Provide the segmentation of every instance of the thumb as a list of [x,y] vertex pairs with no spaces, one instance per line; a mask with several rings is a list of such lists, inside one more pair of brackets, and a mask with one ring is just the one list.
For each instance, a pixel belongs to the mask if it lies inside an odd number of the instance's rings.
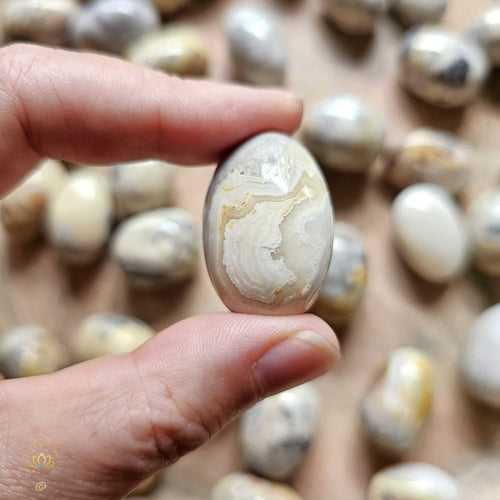
[[[0,418],[9,423],[9,433],[5,441],[9,449],[2,456],[16,457],[36,439],[51,443],[58,451],[57,463],[47,478],[46,498],[117,498],[123,496],[138,482],[204,443],[237,413],[264,397],[306,381],[327,371],[339,357],[338,344],[332,331],[323,321],[312,315],[281,317],[252,316],[232,313],[218,313],[190,318],[171,326],[130,354],[108,356],[77,365],[50,375],[1,382]],[[33,471],[19,463],[12,466],[0,468],[0,482],[11,484],[14,469],[16,488],[8,498],[26,498],[33,490]]]

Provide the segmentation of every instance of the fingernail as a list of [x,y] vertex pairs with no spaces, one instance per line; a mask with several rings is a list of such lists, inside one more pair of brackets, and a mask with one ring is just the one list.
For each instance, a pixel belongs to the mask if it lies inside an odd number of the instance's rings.
[[266,352],[254,365],[254,371],[260,382],[266,395],[270,395],[276,393],[307,381],[320,375],[332,367],[339,357],[338,348],[326,338],[312,331],[303,331],[279,343]]

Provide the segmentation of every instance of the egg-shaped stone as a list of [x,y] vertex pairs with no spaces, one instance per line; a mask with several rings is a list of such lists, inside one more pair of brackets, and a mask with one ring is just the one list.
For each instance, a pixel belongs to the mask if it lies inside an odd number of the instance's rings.
[[46,374],[59,370],[68,364],[68,356],[65,348],[54,334],[39,325],[25,325],[8,330],[0,339],[0,373],[7,378],[13,378]]
[[206,263],[212,281],[220,297],[229,309],[236,312],[275,315],[303,313],[311,307],[318,294],[327,272],[331,257],[333,242],[333,211],[328,188],[316,161],[303,146],[288,136],[279,133],[269,132],[255,136],[241,145],[220,164],[210,184],[205,203],[203,237]]
[[70,264],[88,264],[95,260],[101,255],[109,237],[111,224],[113,219],[113,206],[111,189],[107,179],[101,174],[85,168],[70,173],[65,184],[56,196],[50,200],[48,205],[46,227],[48,239],[59,251],[63,259]]
[[383,147],[385,132],[385,127],[380,117],[374,109],[358,97],[345,95],[322,101],[313,106],[305,115],[303,129],[304,142],[322,166],[346,172],[361,172],[368,169]]
[[112,254],[126,275],[131,286],[135,288],[152,289],[165,287],[192,278],[197,268],[199,245],[198,232],[192,216],[184,210],[179,208],[163,208],[141,213],[131,217],[120,224],[117,229],[112,244]]
[[448,1],[446,0],[392,0],[391,6],[403,24],[408,25],[418,25],[428,23],[438,23],[442,17],[446,9]]
[[269,397],[254,405],[242,415],[240,430],[240,438],[243,455],[249,467],[258,474],[273,480],[285,480],[289,478],[301,463],[314,436],[319,417],[320,401],[319,393],[313,384],[308,383]]
[[500,189],[496,188],[485,191],[479,198],[473,202],[468,212],[468,217],[472,238],[473,254],[474,262],[478,269],[484,273],[494,276],[500,276]]
[[284,84],[287,62],[287,51],[283,37],[279,29],[277,21],[271,13],[261,6],[256,6],[249,3],[237,3],[231,6],[225,16],[224,24],[236,77],[246,82],[257,85],[273,86]]
[[157,29],[160,25],[160,15],[149,0],[94,0],[84,6],[78,14],[72,18],[69,26],[73,42],[79,48],[88,49],[118,53],[122,53],[126,47],[147,32]]
[[467,32],[468,35],[484,47],[488,55],[491,65],[496,66],[500,66],[500,6],[498,4],[489,8],[474,18]]
[[159,9],[162,14],[170,15],[174,14],[188,6],[193,0],[152,0],[152,3]]
[[145,211],[170,205],[172,204],[174,192],[173,185],[176,166],[162,161],[150,160],[114,165],[111,172],[111,177],[115,206],[115,214],[118,219],[122,219],[131,215]]
[[5,5],[1,22],[6,40],[21,40],[50,45],[59,45],[66,44],[69,40],[67,28],[68,19],[77,14],[80,7],[76,0],[11,0]]
[[367,257],[364,243],[358,231],[352,226],[346,223],[336,222],[332,256],[330,266],[325,281],[322,286],[318,299],[313,308],[313,312],[329,322],[335,324],[343,323],[349,318],[359,305],[365,289],[367,277]]
[[393,203],[392,212],[395,240],[399,253],[411,269],[422,278],[435,283],[446,283],[462,272],[469,262],[469,235],[461,213],[450,194],[438,185],[423,183],[413,185],[404,189],[396,198]]
[[212,491],[210,499],[213,500],[301,500],[300,495],[287,485],[273,482],[265,480],[247,473],[235,472],[221,479],[215,486]]
[[407,462],[388,467],[380,471],[371,479],[366,500],[461,500],[460,493],[456,481],[445,471],[430,464],[415,462]]
[[183,25],[172,26],[168,25],[166,28],[146,34],[131,45],[127,50],[126,55],[131,62],[170,74],[174,74],[182,76],[202,76],[207,75],[209,64],[208,48],[210,44],[205,38],[200,30],[193,26]]
[[389,0],[323,0],[323,12],[325,17],[334,24],[342,31],[351,35],[368,35],[372,34],[378,21],[389,8]]
[[43,231],[45,209],[50,199],[57,195],[66,181],[67,171],[59,161],[48,159],[42,161],[17,187],[1,200],[0,207],[0,217],[3,225],[10,237],[17,241],[27,242],[36,239]]
[[500,410],[500,304],[498,303],[484,311],[477,319],[474,324],[465,347],[462,363],[463,380],[470,394],[480,401]]
[[399,57],[399,68],[401,83],[415,96],[431,104],[441,107],[457,107],[465,105],[478,96],[489,70],[489,64],[484,50],[475,42],[440,26],[424,25],[412,29],[405,36],[401,46]]
[[361,410],[363,427],[369,440],[382,450],[393,453],[398,453],[408,450],[415,442],[431,410],[434,391],[434,368],[432,360],[424,353],[415,348],[403,347],[392,350],[385,363],[382,371],[378,375],[363,400]]
[[130,352],[151,338],[155,333],[153,329],[142,321],[136,318],[120,314],[112,313],[98,313],[90,316],[84,319],[78,326],[72,340],[72,348],[74,357],[79,361],[82,361],[110,354],[126,353]]
[[417,128],[407,135],[388,168],[386,174],[387,179],[397,187],[404,188],[411,184],[423,182],[437,184],[453,194],[459,193],[466,185],[471,177],[472,165],[472,159],[471,148],[463,141],[453,134],[445,131],[431,128]]

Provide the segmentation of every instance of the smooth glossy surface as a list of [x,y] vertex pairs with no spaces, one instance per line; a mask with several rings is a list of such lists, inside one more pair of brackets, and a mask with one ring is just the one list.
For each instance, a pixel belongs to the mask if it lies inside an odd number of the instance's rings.
[[465,105],[478,96],[490,68],[484,50],[474,42],[440,26],[425,25],[411,30],[405,35],[400,49],[399,62],[400,77],[403,84],[414,95],[431,104],[442,107],[456,107]]
[[403,190],[394,200],[392,210],[394,232],[396,244],[402,257],[415,273],[426,280],[437,283],[444,283],[452,279],[464,270],[469,260],[469,236],[461,213],[450,194],[439,186],[432,184],[416,184]]
[[2,26],[7,40],[23,40],[50,45],[58,45],[65,44],[68,40],[67,23],[70,18],[77,13],[80,7],[76,0],[9,0],[2,14]]
[[81,48],[107,51],[115,53],[122,53],[127,46],[142,35],[160,27],[160,15],[148,0],[94,0],[84,6],[79,14],[71,20],[70,27],[72,38],[76,46]]
[[27,325],[14,328],[5,333],[0,339],[0,373],[7,378],[13,378],[46,374],[53,372],[67,365],[68,357],[65,349],[56,336],[44,328],[36,325]]
[[408,134],[386,173],[388,180],[398,187],[403,188],[411,184],[422,182],[427,182],[437,184],[453,194],[459,193],[467,184],[471,176],[471,150],[468,145],[453,134],[445,131],[431,128],[418,128]]
[[41,162],[26,179],[21,182],[15,189],[2,199],[0,206],[0,215],[2,223],[9,236],[18,241],[24,242],[34,240],[42,233],[44,222],[45,209],[50,199],[57,195],[66,181],[67,175],[66,170],[60,162],[48,159]]
[[325,17],[331,21],[341,30],[348,34],[357,35],[368,35],[373,32],[378,21],[389,8],[389,4],[388,0],[322,0],[323,10]]
[[500,188],[489,190],[483,193],[471,206],[468,213],[468,218],[471,230],[473,247],[474,263],[482,272],[494,276],[500,276]]
[[487,53],[491,64],[495,66],[500,66],[500,5],[495,5],[490,8],[479,15],[473,20],[468,30],[467,34],[483,46]]
[[118,219],[122,219],[130,215],[152,209],[170,205],[173,201],[173,186],[175,171],[175,166],[161,161],[151,160],[116,165],[112,167],[111,177],[115,206],[115,213]]
[[225,477],[218,482],[212,491],[210,499],[213,500],[301,500],[301,497],[287,485],[271,482],[246,473],[236,472]]
[[303,129],[305,143],[322,166],[347,172],[359,172],[367,170],[382,148],[384,143],[385,127],[379,115],[364,101],[354,96],[340,96],[317,103],[305,114]]
[[313,437],[318,422],[320,405],[320,398],[319,393],[314,385],[310,383],[302,385],[267,398],[256,404],[242,415],[240,431],[240,438],[243,455],[248,465],[252,470],[265,477],[275,480],[284,480],[290,477],[302,461]]
[[47,214],[47,234],[50,241],[59,251],[63,259],[72,264],[87,264],[97,259],[101,254],[108,240],[113,216],[113,208],[111,188],[107,180],[102,174],[86,169],[81,169],[71,173],[59,193],[49,202]]
[[139,39],[128,48],[127,57],[130,61],[147,67],[170,74],[176,74],[182,76],[202,76],[207,74],[209,63],[208,49],[209,43],[197,28],[185,25],[168,26],[164,29],[147,34]]
[[348,319],[358,306],[365,290],[368,269],[365,247],[360,235],[354,227],[346,223],[336,222],[332,256],[326,279],[313,309],[314,313],[331,323],[341,323]]
[[193,276],[196,270],[199,242],[197,229],[191,215],[187,212],[178,208],[164,208],[142,213],[129,218],[119,225],[114,236],[112,247],[112,255],[116,259],[128,278],[130,285],[136,288],[162,288],[185,280]]
[[368,490],[367,500],[460,500],[460,494],[456,481],[446,472],[430,464],[415,462],[408,462],[385,468],[379,472],[372,478]]
[[333,241],[333,213],[328,189],[318,165],[306,149],[290,137],[277,133],[263,133],[249,140],[236,149],[218,168],[209,187],[205,204],[203,236],[206,262],[212,282],[224,303],[231,311],[260,314],[297,314],[305,312],[313,303],[325,278],[331,256]]
[[401,21],[406,25],[415,25],[427,23],[437,23],[442,17],[446,9],[448,2],[447,0],[393,0],[391,5]]
[[272,14],[262,6],[255,6],[251,2],[245,3],[236,3],[230,7],[225,16],[224,25],[237,78],[249,83],[257,85],[280,85],[284,82],[287,62],[287,53],[284,40],[279,30],[279,24]]
[[500,304],[497,304],[485,310],[478,318],[473,326],[467,343],[465,347],[462,368],[463,378],[468,391],[478,400],[500,410]]
[[149,339],[155,334],[154,330],[141,320],[120,314],[110,313],[100,313],[88,317],[81,322],[73,336],[73,354],[78,361],[82,361],[110,354],[125,353],[132,351]]
[[374,383],[364,398],[362,405],[362,422],[367,436],[373,444],[385,451],[396,453],[408,450],[415,442],[431,410],[434,392],[434,368],[432,360],[424,353],[414,348],[404,347],[392,350],[384,365],[383,370],[377,377]]

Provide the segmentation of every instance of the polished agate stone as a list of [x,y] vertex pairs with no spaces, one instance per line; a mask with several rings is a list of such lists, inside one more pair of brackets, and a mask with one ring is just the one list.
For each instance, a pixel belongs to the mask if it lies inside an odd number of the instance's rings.
[[337,324],[345,322],[358,307],[365,289],[367,277],[367,259],[365,247],[360,235],[354,227],[346,223],[336,222],[332,256],[330,266],[317,301],[312,311],[330,323]]
[[466,388],[472,396],[483,403],[500,410],[500,304],[498,303],[484,311],[477,319],[473,326],[467,343],[465,347],[462,363],[462,373]]
[[354,96],[341,96],[319,102],[306,112],[303,128],[304,141],[321,165],[329,168],[347,172],[361,172],[367,170],[383,147],[385,132],[385,127],[380,117],[369,105],[362,100]]
[[422,278],[435,283],[446,283],[464,271],[469,261],[470,251],[470,244],[469,235],[462,214],[450,194],[438,185],[422,183],[411,186],[403,190],[396,198],[393,203],[392,211],[395,241],[401,256],[411,269]]
[[176,166],[165,162],[153,160],[113,165],[111,173],[111,181],[113,190],[116,218],[122,219],[130,215],[153,209],[171,205],[173,201],[173,184]]
[[284,83],[287,61],[287,52],[284,40],[279,30],[277,21],[264,7],[252,5],[249,1],[248,3],[237,3],[231,6],[226,14],[224,24],[236,75],[236,77],[246,82],[257,85],[275,86]]
[[221,479],[215,486],[211,493],[210,500],[301,500],[301,497],[291,488],[287,485],[268,481],[246,473],[236,472]]
[[468,219],[472,236],[474,264],[484,273],[494,276],[500,276],[500,188],[485,191],[471,206],[468,212]]
[[448,0],[392,0],[391,6],[404,25],[418,25],[427,23],[431,24],[439,22],[443,15],[447,6]]
[[434,390],[434,368],[432,360],[424,353],[416,349],[408,347],[402,347],[394,350],[390,353],[382,371],[377,377],[374,383],[364,398],[362,405],[362,420],[365,431],[368,437],[376,446],[385,451],[397,453],[408,450],[415,442],[430,412],[432,406]]
[[59,370],[68,364],[68,356],[65,348],[54,334],[41,326],[33,325],[25,325],[8,330],[0,339],[0,373],[7,378],[13,378],[46,374]]
[[319,394],[316,388],[311,382],[269,397],[256,404],[242,415],[240,431],[240,439],[244,457],[249,467],[260,475],[273,480],[284,480],[289,478],[300,464],[304,458],[315,432],[319,418],[320,400]]
[[78,15],[73,17],[69,26],[74,44],[79,48],[106,51],[116,53],[122,53],[128,45],[147,32],[157,29],[160,25],[160,18],[158,12],[148,0],[94,0],[83,7]]
[[478,96],[489,70],[489,64],[484,50],[476,43],[440,26],[425,25],[410,30],[405,36],[401,46],[399,58],[399,68],[401,81],[408,90],[417,97],[431,104],[442,107],[457,107],[465,105]]
[[466,185],[471,177],[472,165],[471,160],[472,156],[470,147],[456,136],[446,131],[430,128],[418,128],[408,134],[395,156],[386,173],[387,179],[397,187],[404,188],[411,184],[423,182],[437,184],[453,194],[459,193]]
[[459,491],[456,481],[446,472],[439,468],[429,464],[416,462],[408,462],[381,469],[372,479],[369,484],[367,500],[462,500]]
[[146,34],[131,45],[128,49],[126,54],[129,61],[169,74],[175,74],[181,76],[202,76],[207,75],[209,64],[208,48],[209,44],[201,32],[195,27],[184,25],[168,26],[164,29]]
[[110,354],[125,353],[130,352],[142,344],[153,336],[155,332],[152,328],[142,321],[136,318],[114,313],[100,313],[88,317],[79,324],[72,340],[74,357],[79,361],[86,360]]
[[70,173],[67,181],[59,192],[49,203],[47,213],[46,230],[49,241],[55,246],[64,260],[71,264],[87,264],[93,262],[101,255],[108,240],[113,219],[113,205],[111,188],[105,176],[91,169],[84,168]]
[[378,21],[389,8],[389,0],[322,0],[324,16],[338,27],[342,31],[348,34],[355,35],[367,35],[372,34]]
[[500,65],[500,5],[495,5],[478,15],[472,22],[467,32],[468,35],[484,47],[488,55],[491,65],[496,66]]
[[47,159],[40,162],[27,178],[23,181],[0,202],[0,218],[6,231],[14,240],[24,242],[31,241],[40,236],[43,230],[45,211],[48,202],[60,191],[66,180],[67,176],[66,170],[59,161]]
[[121,223],[116,230],[112,245],[112,254],[126,275],[130,284],[133,288],[146,289],[158,289],[187,280],[193,276],[197,268],[199,244],[197,228],[191,215],[183,209],[177,208],[160,208],[133,216]]
[[275,315],[303,313],[311,307],[320,290],[329,266],[333,243],[333,212],[328,189],[321,172],[314,159],[304,147],[288,136],[279,133],[269,132],[253,137],[235,150],[218,167],[210,185],[205,203],[203,237],[207,267],[213,284],[226,306],[236,312]]
[[6,3],[1,22],[7,40],[24,40],[49,45],[62,45],[68,42],[67,24],[69,19],[79,11],[79,3],[75,0],[10,0]]

